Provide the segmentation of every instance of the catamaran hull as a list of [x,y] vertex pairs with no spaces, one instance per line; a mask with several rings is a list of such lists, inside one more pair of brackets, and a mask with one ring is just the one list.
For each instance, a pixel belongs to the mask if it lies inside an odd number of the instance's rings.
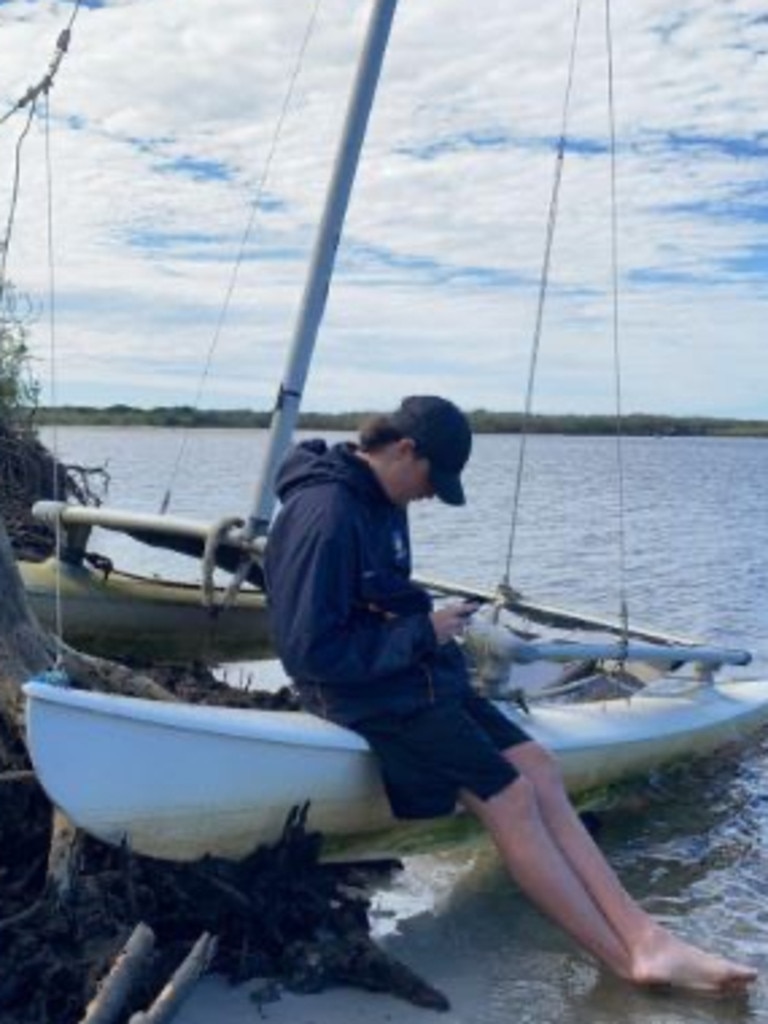
[[[263,594],[253,590],[242,590],[233,606],[224,614],[216,615],[203,605],[199,585],[112,571],[108,576],[86,565],[71,565],[50,559],[40,563],[20,562],[19,567],[29,602],[38,619],[48,628],[56,629],[56,594],[60,586],[64,639],[79,649],[112,657],[139,655],[163,660],[230,659],[264,656],[271,648]],[[223,592],[218,590],[215,602],[221,603]]]
[[[184,861],[208,854],[239,859],[258,845],[278,840],[290,809],[310,800],[308,827],[375,853],[390,849],[385,835],[394,825],[373,758],[363,740],[353,733],[306,714],[170,704],[57,688],[35,681],[26,685],[29,748],[39,779],[53,801],[80,827],[108,843],[127,843],[136,853]],[[537,706],[529,717],[505,707],[529,732],[557,754],[570,792],[579,793],[741,740],[768,720],[768,681],[743,681],[707,688],[687,697],[636,696],[632,699],[575,705]]]

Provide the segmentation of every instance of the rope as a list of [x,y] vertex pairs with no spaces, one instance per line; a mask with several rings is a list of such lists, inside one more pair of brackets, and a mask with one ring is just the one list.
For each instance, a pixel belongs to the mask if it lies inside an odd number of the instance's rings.
[[252,567],[255,559],[252,553],[244,553],[235,572],[232,575],[222,600],[221,605],[221,609],[227,609],[233,605]]
[[240,528],[245,524],[241,517],[225,517],[211,527],[206,539],[202,561],[202,605],[211,610],[215,609],[215,600],[216,596],[214,576],[216,565],[215,559],[217,548],[233,528]]
[[617,516],[620,618],[623,630],[622,641],[626,646],[629,638],[629,616],[626,580],[627,572],[624,450],[623,442],[622,376],[620,338],[619,294],[618,215],[617,188],[615,104],[613,50],[613,37],[611,17],[611,0],[605,0],[605,23],[607,62],[607,91],[610,140],[610,214],[611,248],[612,319],[613,359],[615,403],[615,431],[618,499]]
[[[255,199],[251,205],[251,212],[241,239],[239,249],[220,311],[194,398],[193,408],[198,409],[229,310],[248,242],[252,233],[257,214],[261,211],[262,198],[293,97],[306,52],[316,24],[321,0],[316,0],[304,32],[273,134],[264,167],[257,187]],[[169,510],[173,491],[187,447],[190,429],[186,427],[183,432],[178,452],[169,476],[168,484],[160,506],[161,515]]]
[[563,172],[570,101],[574,77],[575,61],[581,13],[581,0],[576,0],[566,87],[559,140],[557,146],[553,183],[547,221],[544,254],[540,279],[536,314],[523,416],[521,423],[520,443],[515,480],[505,570],[499,589],[500,594],[509,592],[511,588],[510,578],[517,527],[524,467],[527,450],[527,439],[532,410],[534,385],[542,331],[545,303],[548,287],[551,257],[556,225],[558,205]]

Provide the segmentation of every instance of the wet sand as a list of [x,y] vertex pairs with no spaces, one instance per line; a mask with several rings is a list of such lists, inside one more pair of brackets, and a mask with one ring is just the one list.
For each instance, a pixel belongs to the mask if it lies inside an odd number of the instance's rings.
[[[416,1007],[390,996],[350,989],[336,989],[308,996],[282,993],[276,1001],[259,1004],[250,998],[264,983],[251,982],[234,989],[218,977],[203,980],[175,1019],[178,1024],[252,1024],[260,1020],[275,1024],[443,1024],[616,1024],[768,1024],[768,941],[763,906],[764,858],[754,826],[765,824],[762,814],[755,823],[743,803],[735,820],[733,814],[738,783],[732,777],[726,787],[729,797],[720,821],[713,779],[698,779],[697,794],[705,781],[711,804],[667,803],[627,815],[606,830],[602,844],[628,887],[654,915],[683,937],[753,964],[761,974],[747,999],[726,1000],[643,991],[611,978],[540,916],[507,880],[494,852],[483,839],[448,851],[406,859],[406,869],[378,894],[372,909],[373,933],[386,949],[450,999],[451,1009],[443,1013]],[[764,778],[764,760],[751,763]]]
[[214,1020],[223,1024],[245,1024],[260,1019],[278,1024],[343,1024],[358,1021],[374,1024],[421,1024],[438,1019],[449,1024],[468,1024],[477,1020],[477,1008],[482,1002],[484,979],[471,962],[466,963],[461,977],[457,979],[456,948],[454,931],[443,918],[442,905],[458,880],[472,869],[477,857],[472,849],[462,848],[450,854],[407,858],[405,870],[377,894],[371,914],[374,935],[387,950],[448,997],[451,1003],[451,1011],[439,1012],[414,1006],[390,995],[349,988],[331,989],[318,994],[298,995],[283,991],[270,1001],[270,983],[258,980],[233,988],[222,978],[212,977],[202,980],[176,1019],[177,1024],[209,1024]]
[[429,1024],[432,1020],[453,1024],[473,1024],[477,1019],[477,1008],[469,993],[464,993],[450,1012],[444,1013],[414,1007],[386,995],[365,993],[353,990],[339,989],[311,996],[302,996],[285,993],[276,1001],[259,1005],[250,999],[251,985],[232,990],[221,979],[206,979],[176,1018],[177,1024],[252,1024],[259,1020],[277,1024],[371,1024]]

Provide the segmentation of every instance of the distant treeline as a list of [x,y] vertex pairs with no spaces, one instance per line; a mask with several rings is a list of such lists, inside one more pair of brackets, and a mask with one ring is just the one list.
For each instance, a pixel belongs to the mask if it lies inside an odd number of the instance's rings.
[[[122,405],[112,405],[107,407],[63,406],[58,408],[40,407],[35,414],[36,425],[137,426],[211,428],[266,428],[269,424],[270,412],[245,409],[203,410],[185,406],[159,407],[145,409]],[[621,421],[621,434],[635,436],[721,436],[768,437],[768,421],[699,417],[677,417],[635,413],[624,416]],[[608,415],[553,414],[531,416],[528,429],[532,434],[607,435],[615,433],[617,428],[616,417]],[[468,413],[476,433],[520,433],[523,421],[523,414],[512,412],[497,412],[480,409]],[[352,431],[371,413],[361,412],[328,413],[306,412],[301,415],[300,426],[305,429]]]

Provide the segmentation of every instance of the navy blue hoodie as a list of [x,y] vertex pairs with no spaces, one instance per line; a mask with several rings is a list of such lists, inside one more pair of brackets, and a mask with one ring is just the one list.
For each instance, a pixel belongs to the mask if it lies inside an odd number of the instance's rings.
[[283,505],[270,531],[265,558],[265,573],[273,636],[280,660],[298,687],[305,708],[346,725],[387,712],[410,713],[433,702],[462,696],[470,689],[463,653],[453,641],[439,646],[428,616],[433,604],[427,592],[410,581],[411,559],[406,511],[391,502],[366,462],[355,455],[354,445],[342,444],[328,449],[324,441],[304,441],[289,454],[277,477],[277,493]]

